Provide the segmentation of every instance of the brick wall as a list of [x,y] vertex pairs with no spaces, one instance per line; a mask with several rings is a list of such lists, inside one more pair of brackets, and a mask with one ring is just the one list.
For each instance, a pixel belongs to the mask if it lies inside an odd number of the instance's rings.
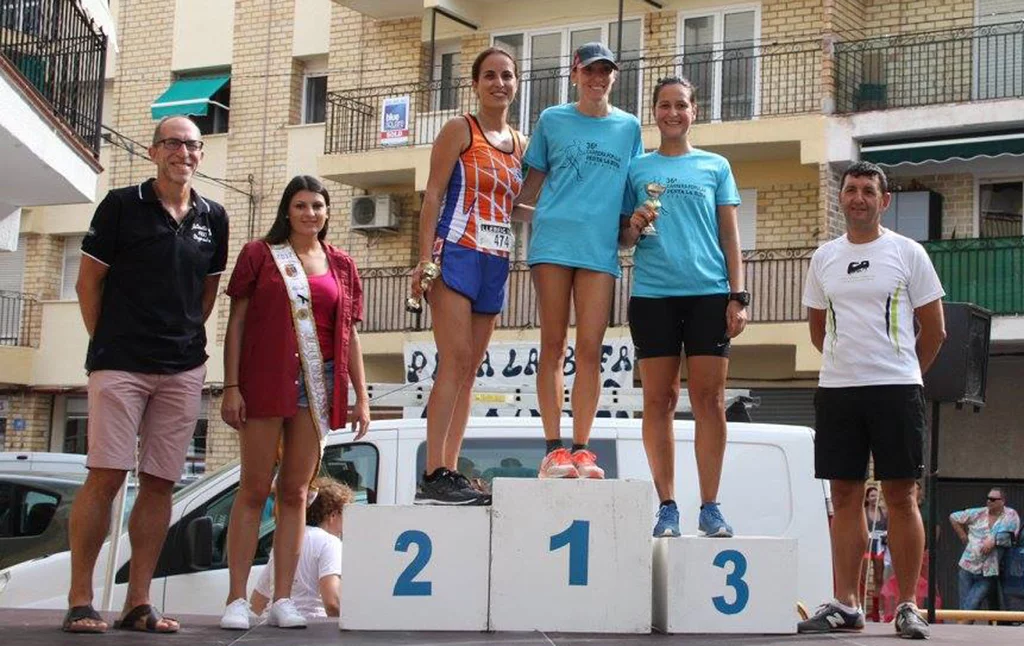
[[815,246],[820,235],[821,223],[818,196],[818,187],[812,182],[791,184],[777,184],[767,189],[759,188],[757,196],[757,237],[756,244],[758,249]]
[[974,0],[863,0],[865,6],[866,28],[869,37],[873,36],[969,26],[974,22]]
[[[10,410],[6,417],[6,430],[2,450],[9,451],[48,451],[51,426],[52,395],[22,391],[16,393],[1,395],[9,400]],[[22,431],[15,431],[14,427],[15,419],[24,419],[26,428]]]
[[818,235],[818,243],[824,242],[843,235],[846,230],[845,220],[840,210],[838,198],[841,181],[841,172],[833,168],[828,164],[819,164],[819,184],[818,211],[821,218],[820,222],[824,225],[820,229]]
[[207,473],[240,456],[237,431],[229,426],[221,419],[220,410],[223,394],[211,395],[207,411],[207,452],[205,458]]
[[766,0],[761,3],[761,39],[766,42],[807,39],[819,36],[824,28],[825,11],[821,0]]
[[644,56],[648,58],[671,57],[676,54],[679,48],[678,41],[678,31],[677,12],[673,11],[646,13],[644,17],[644,33],[643,37],[644,49]]
[[[38,301],[54,299],[60,297],[63,263],[64,237],[55,235],[29,234],[24,237],[25,249],[25,261],[23,279],[23,291]],[[30,308],[22,320],[22,332],[31,347],[39,347],[42,324],[42,306],[37,302],[29,305]]]

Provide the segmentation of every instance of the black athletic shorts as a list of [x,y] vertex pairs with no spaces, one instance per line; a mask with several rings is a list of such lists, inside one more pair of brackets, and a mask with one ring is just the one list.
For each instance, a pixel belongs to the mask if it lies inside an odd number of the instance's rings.
[[686,357],[699,356],[729,357],[730,341],[726,334],[726,311],[728,303],[728,294],[659,298],[631,297],[628,308],[628,319],[637,359],[661,357],[679,357],[685,349]]
[[874,460],[874,478],[880,480],[915,479],[923,474],[923,441],[926,425],[923,391],[920,385],[884,385],[840,388],[818,388],[814,398],[816,423],[815,446],[815,472],[817,479],[864,480],[868,476],[869,451]]

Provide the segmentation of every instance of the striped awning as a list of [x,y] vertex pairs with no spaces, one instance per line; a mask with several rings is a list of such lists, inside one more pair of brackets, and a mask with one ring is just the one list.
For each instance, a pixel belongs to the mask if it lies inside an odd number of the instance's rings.
[[885,166],[894,166],[916,165],[953,160],[967,161],[980,158],[995,158],[1011,156],[1024,156],[1024,132],[1005,132],[917,140],[865,144],[861,146],[861,159]]
[[154,120],[169,116],[184,115],[207,116],[210,103],[228,110],[228,106],[212,101],[213,95],[219,91],[230,79],[229,75],[212,77],[179,79],[173,82],[170,86],[151,106],[151,113]]

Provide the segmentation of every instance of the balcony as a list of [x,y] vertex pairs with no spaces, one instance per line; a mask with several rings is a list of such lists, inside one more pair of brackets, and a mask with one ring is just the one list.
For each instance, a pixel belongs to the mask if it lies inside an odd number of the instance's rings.
[[38,329],[41,320],[40,313],[40,305],[37,299],[25,293],[0,291],[0,346],[15,347],[38,347],[38,341]]
[[847,113],[952,103],[1024,97],[1024,20],[1011,23],[912,33],[836,43],[834,57],[836,112]]
[[[1024,315],[1024,237],[932,241],[924,244],[947,292],[946,300],[971,302],[991,310],[995,316]],[[806,320],[806,312],[801,302],[803,288],[814,247],[744,251],[745,284],[754,296],[749,313],[751,323],[788,323]],[[364,333],[412,331],[430,329],[432,323],[428,307],[420,317],[404,311],[408,282],[408,267],[367,268],[361,271],[366,309],[360,331]],[[498,328],[538,328],[537,300],[528,268],[524,263],[515,263],[511,269],[507,289],[506,305],[498,321]],[[610,326],[628,326],[627,307],[633,268],[631,259],[626,259],[621,277],[615,284]]]
[[[819,40],[731,48],[714,45],[667,57],[623,61],[619,77],[612,94],[612,104],[637,116],[644,125],[653,125],[649,94],[658,79],[667,76],[686,76],[700,89],[698,96],[698,123],[748,121],[763,118],[820,112],[822,47]],[[381,113],[384,98],[409,96],[408,136],[403,145],[414,146],[432,144],[443,123],[454,116],[476,110],[477,103],[470,78],[453,78],[448,80],[355,89],[329,93],[324,151],[327,155],[359,153],[390,147],[381,144]],[[518,96],[510,109],[509,122],[528,135],[544,108],[568,101],[570,97],[568,68],[554,68],[521,72]]]

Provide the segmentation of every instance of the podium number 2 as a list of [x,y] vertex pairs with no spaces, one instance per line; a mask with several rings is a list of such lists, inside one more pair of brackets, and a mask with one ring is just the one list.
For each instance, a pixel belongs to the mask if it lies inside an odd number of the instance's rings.
[[395,551],[407,552],[412,544],[417,546],[417,555],[399,576],[394,586],[393,596],[432,596],[432,585],[430,581],[414,581],[415,577],[420,573],[429,561],[432,553],[432,544],[428,534],[418,530],[407,530],[398,536],[395,545]]
[[715,557],[712,565],[724,569],[727,563],[731,563],[733,567],[731,572],[726,577],[726,584],[735,590],[735,600],[730,603],[726,601],[725,597],[720,595],[712,598],[714,606],[719,612],[728,615],[738,614],[745,608],[749,600],[749,588],[743,577],[747,569],[747,561],[743,554],[735,550],[724,550]]
[[550,537],[549,551],[555,551],[567,545],[569,546],[569,586],[586,586],[588,582],[589,536],[589,521],[574,520],[567,529]]

